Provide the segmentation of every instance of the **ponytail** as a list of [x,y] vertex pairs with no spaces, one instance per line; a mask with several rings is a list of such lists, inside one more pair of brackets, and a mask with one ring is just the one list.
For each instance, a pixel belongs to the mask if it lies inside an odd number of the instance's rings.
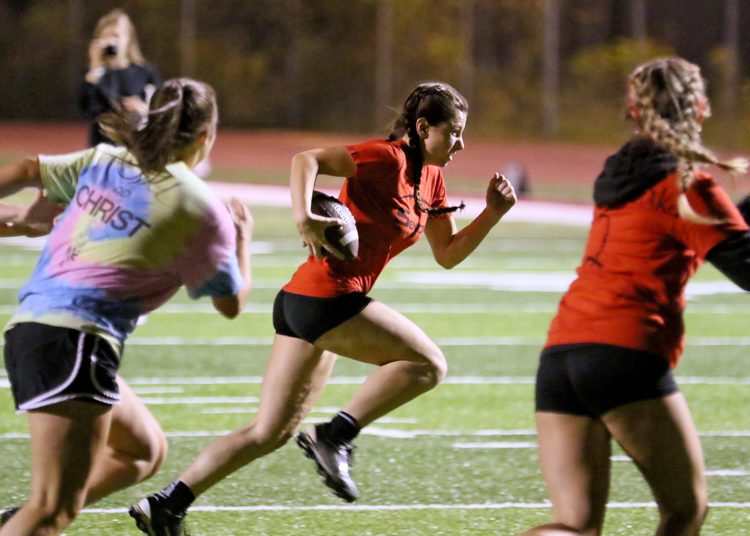
[[208,84],[185,78],[167,80],[164,85],[156,91],[151,101],[151,107],[143,125],[136,123],[132,115],[121,108],[102,117],[99,123],[105,135],[117,143],[125,146],[135,157],[140,168],[147,174],[154,174],[163,171],[166,165],[180,158],[185,148],[192,144],[216,117],[216,103],[214,90]]

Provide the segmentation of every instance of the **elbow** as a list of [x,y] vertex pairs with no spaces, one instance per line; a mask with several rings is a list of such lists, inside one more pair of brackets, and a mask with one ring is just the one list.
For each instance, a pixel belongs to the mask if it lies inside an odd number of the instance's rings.
[[309,150],[297,153],[292,157],[292,167],[298,166],[309,162],[314,159],[312,151]]
[[451,270],[460,263],[454,259],[448,258],[436,258],[437,264],[441,267],[447,270]]
[[41,183],[40,169],[38,160],[37,158],[27,157],[20,164],[22,182],[24,187],[36,186]]
[[232,310],[228,310],[220,311],[220,314],[226,318],[230,320],[235,319],[238,315],[239,317],[240,310],[238,309],[234,309]]
[[246,301],[244,296],[237,295],[227,298],[214,298],[214,308],[224,317],[231,320],[239,316],[243,309]]
[[236,318],[240,313],[242,309],[239,305],[222,304],[222,306],[216,308],[219,313],[225,318],[231,320]]

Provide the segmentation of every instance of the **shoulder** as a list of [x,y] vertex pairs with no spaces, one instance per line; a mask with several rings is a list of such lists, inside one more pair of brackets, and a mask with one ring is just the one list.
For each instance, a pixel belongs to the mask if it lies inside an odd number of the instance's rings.
[[132,63],[123,71],[127,76],[134,77],[142,77],[148,79],[156,79],[160,78],[159,72],[155,66],[149,63],[135,64],[137,63]]
[[218,216],[222,216],[226,211],[223,203],[219,198],[217,194],[205,181],[200,178],[187,166],[182,161],[167,165],[166,171],[177,183],[181,199],[184,209],[197,215],[203,215],[212,220]]
[[712,175],[703,171],[699,171],[695,173],[695,178],[688,188],[686,194],[690,203],[699,214],[708,217],[724,219],[731,215],[734,216],[736,207],[722,187],[715,181]]
[[400,141],[392,141],[381,139],[375,139],[348,146],[347,149],[356,161],[376,162],[385,165],[392,164],[399,167],[405,164],[406,160],[406,155],[404,149],[404,143]]

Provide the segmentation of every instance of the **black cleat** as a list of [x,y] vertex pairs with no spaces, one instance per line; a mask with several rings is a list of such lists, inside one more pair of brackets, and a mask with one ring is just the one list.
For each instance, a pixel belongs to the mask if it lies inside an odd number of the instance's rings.
[[174,513],[159,504],[159,499],[152,495],[141,500],[130,508],[128,513],[134,519],[137,526],[142,532],[151,536],[189,536],[184,523],[184,518],[187,513]]
[[304,450],[307,457],[315,461],[318,473],[324,477],[324,483],[339,497],[348,502],[355,502],[359,496],[359,491],[350,474],[350,466],[353,459],[353,445],[349,443],[336,444],[322,438],[317,440],[316,427],[298,434],[296,439],[298,446]]
[[14,507],[10,508],[0,510],[0,527],[2,527],[16,512],[20,510],[20,507]]

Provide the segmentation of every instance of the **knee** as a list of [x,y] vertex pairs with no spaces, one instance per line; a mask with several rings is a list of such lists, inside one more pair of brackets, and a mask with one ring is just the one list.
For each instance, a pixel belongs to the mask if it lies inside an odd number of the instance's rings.
[[427,385],[432,389],[441,383],[445,377],[448,369],[447,362],[442,352],[437,347],[431,354],[427,355],[427,361],[425,365],[426,371],[425,377]]
[[161,467],[167,456],[168,450],[168,443],[166,435],[160,427],[158,431],[154,436],[149,450],[150,454],[149,459],[151,467],[151,470],[148,477],[153,476],[159,469]]
[[157,424],[150,430],[144,443],[138,455],[140,459],[140,464],[143,468],[142,472],[142,480],[148,479],[156,473],[162,465],[167,456],[168,448],[168,442],[165,434],[161,427]]
[[599,536],[600,532],[599,529],[592,528],[592,529],[581,530],[562,523],[554,523],[536,527],[535,527],[524,532],[521,536],[594,536]]
[[59,533],[71,524],[75,519],[83,507],[83,499],[80,495],[77,500],[67,501],[61,498],[58,500],[52,500],[48,498],[44,498],[36,500],[31,499],[25,506],[31,513],[37,527],[44,533],[44,529]]
[[708,513],[708,505],[707,498],[697,497],[692,501],[687,501],[683,504],[660,508],[661,522],[662,526],[666,527],[667,533],[683,534],[698,534],[699,529],[703,524]]
[[294,433],[289,428],[280,429],[276,427],[267,426],[262,423],[255,422],[243,432],[244,438],[244,443],[249,446],[252,446],[255,451],[261,451],[262,456],[278,449],[287,443]]

